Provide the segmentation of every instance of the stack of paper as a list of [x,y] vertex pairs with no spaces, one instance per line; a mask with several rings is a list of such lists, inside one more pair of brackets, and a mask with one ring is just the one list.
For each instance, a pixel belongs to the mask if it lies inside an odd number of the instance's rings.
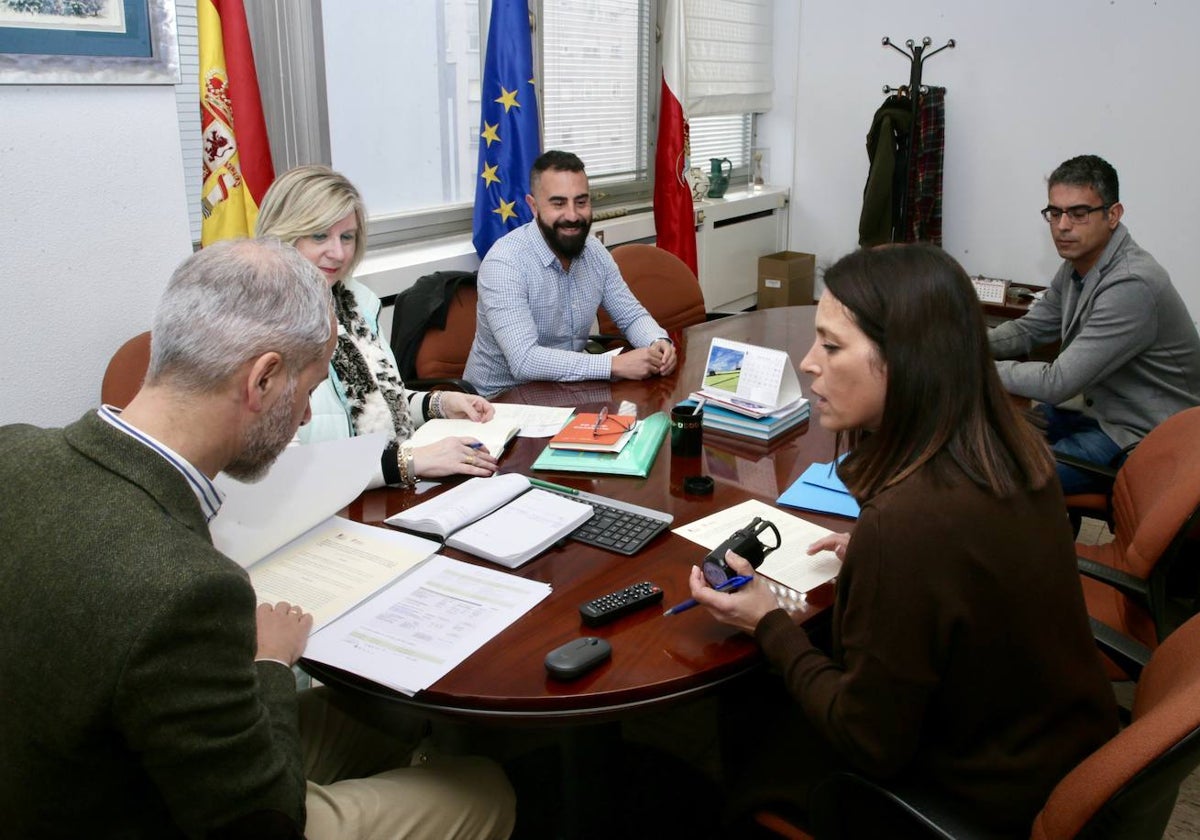
[[305,656],[361,675],[410,694],[435,682],[548,595],[549,585],[434,555],[439,543],[327,515],[349,503],[369,481],[386,440],[381,434],[287,448],[262,482],[246,486],[221,475],[217,482],[228,495],[211,529],[216,546],[248,569],[259,602],[287,601],[311,612],[315,623]]
[[646,477],[650,470],[666,435],[670,422],[664,412],[656,412],[638,423],[630,442],[618,453],[552,449],[548,446],[531,466],[535,470],[594,473]]
[[[757,418],[729,409],[710,401],[705,402],[702,415],[702,427],[706,429],[768,441],[799,425],[809,418],[810,405],[807,399],[801,398],[790,406]],[[697,404],[698,394],[692,394],[690,398],[679,405],[685,406],[693,406]]]
[[346,670],[410,695],[429,687],[546,597],[552,589],[547,584],[435,555],[390,587],[311,637],[304,657]]
[[836,473],[836,462],[832,463],[814,463],[777,500],[778,504],[816,512],[833,514],[857,519],[860,510],[859,506]]

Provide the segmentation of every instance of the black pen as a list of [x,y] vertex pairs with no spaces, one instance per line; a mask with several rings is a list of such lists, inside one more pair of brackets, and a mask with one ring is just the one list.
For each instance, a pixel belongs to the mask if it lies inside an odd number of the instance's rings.
[[[714,588],[717,591],[733,592],[753,580],[753,576],[748,576],[740,575],[729,579]],[[665,616],[677,614],[685,611],[697,606],[698,602],[694,599],[689,599],[665,611],[663,614]]]

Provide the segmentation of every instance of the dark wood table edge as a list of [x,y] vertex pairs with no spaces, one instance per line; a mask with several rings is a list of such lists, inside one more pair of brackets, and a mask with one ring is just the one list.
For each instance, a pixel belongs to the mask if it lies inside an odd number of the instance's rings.
[[419,694],[410,696],[336,667],[305,659],[300,660],[299,666],[315,680],[332,685],[340,692],[351,691],[358,698],[410,709],[426,717],[462,722],[492,724],[516,724],[528,727],[556,727],[564,725],[597,724],[619,721],[631,713],[658,711],[714,694],[728,684],[764,667],[762,657],[755,657],[743,667],[691,687],[642,699],[577,708],[498,709],[481,706],[458,705],[440,700],[423,701]]

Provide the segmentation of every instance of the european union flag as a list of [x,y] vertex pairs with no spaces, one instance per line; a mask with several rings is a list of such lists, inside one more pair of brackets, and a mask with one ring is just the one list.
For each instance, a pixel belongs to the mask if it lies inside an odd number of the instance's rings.
[[527,0],[495,0],[492,9],[481,91],[480,138],[473,224],[473,243],[481,259],[495,241],[511,230],[533,219],[524,197],[529,191],[529,171],[540,150],[538,109],[533,70],[531,36]]

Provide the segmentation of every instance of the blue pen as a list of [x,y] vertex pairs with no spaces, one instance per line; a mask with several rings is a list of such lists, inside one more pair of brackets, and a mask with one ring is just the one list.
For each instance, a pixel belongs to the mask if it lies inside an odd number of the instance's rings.
[[[713,588],[717,591],[735,591],[753,580],[753,576],[746,576],[738,575]],[[665,611],[663,615],[665,616],[677,614],[685,611],[697,606],[698,602],[694,599],[689,599]]]

